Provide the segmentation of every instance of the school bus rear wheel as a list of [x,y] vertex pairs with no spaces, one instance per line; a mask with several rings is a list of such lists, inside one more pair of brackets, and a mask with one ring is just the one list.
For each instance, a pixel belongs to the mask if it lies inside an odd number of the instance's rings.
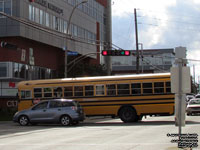
[[137,119],[138,117],[136,111],[133,107],[129,106],[125,106],[121,108],[119,112],[119,116],[122,121],[126,123],[135,122],[139,119]]

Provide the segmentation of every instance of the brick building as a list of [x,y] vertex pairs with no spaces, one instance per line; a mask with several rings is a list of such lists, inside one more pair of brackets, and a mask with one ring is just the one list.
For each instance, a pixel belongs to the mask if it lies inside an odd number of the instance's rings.
[[[102,43],[98,41],[105,41],[106,31],[105,33],[106,25],[106,12],[107,0],[90,0],[78,6],[81,1],[82,0],[0,0],[0,11],[9,15],[11,17],[5,17],[4,15],[0,15],[0,87],[0,99],[11,98],[16,97],[17,89],[16,85],[19,81],[33,79],[39,79],[54,78],[58,77],[64,69],[65,48],[69,51],[75,52],[79,55],[85,55],[89,53],[98,53],[103,49],[103,45],[97,46],[97,41],[100,45]],[[100,64],[100,54],[89,56],[86,63],[93,63]],[[73,40],[67,39],[67,31],[69,23],[69,32]],[[72,11],[78,5],[74,12],[70,24],[69,19]]]

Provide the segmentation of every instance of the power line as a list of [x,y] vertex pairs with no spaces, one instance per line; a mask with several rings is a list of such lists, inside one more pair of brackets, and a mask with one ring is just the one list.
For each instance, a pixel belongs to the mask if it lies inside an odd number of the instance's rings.
[[[145,11],[149,13],[149,12],[153,14],[157,14],[155,15],[162,14],[160,13],[167,15],[165,14],[169,15],[172,15],[172,14],[165,11],[166,12],[163,11],[162,13],[162,11],[148,10],[138,8],[137,10],[145,12]],[[198,17],[193,15],[188,15],[188,13],[183,15],[184,14],[179,14],[175,13],[177,14],[173,15],[174,16],[178,18],[182,17],[183,19],[183,17],[186,18],[186,17],[191,19],[191,18],[195,19],[194,18],[198,21],[199,21],[199,15]],[[183,12],[185,12],[184,10]]]
[[145,16],[139,16],[142,17],[146,17],[159,21],[169,22],[173,22],[183,24],[188,24],[198,26],[200,26],[200,24],[196,23],[186,22],[174,20],[164,19],[159,18],[155,17]]

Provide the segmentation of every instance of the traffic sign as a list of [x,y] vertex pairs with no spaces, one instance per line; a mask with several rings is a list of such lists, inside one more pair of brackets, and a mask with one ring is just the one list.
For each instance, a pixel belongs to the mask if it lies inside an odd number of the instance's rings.
[[71,56],[77,56],[78,54],[78,52],[73,52],[71,51],[66,53],[68,54],[66,55]]

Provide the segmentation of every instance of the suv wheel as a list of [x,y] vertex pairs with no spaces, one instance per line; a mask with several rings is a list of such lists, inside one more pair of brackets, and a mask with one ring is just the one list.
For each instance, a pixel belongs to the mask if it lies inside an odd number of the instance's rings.
[[27,126],[29,124],[29,120],[28,117],[23,115],[24,116],[20,116],[19,119],[19,124],[22,126]]
[[63,126],[67,126],[71,124],[71,118],[69,116],[65,115],[61,117],[60,121]]

